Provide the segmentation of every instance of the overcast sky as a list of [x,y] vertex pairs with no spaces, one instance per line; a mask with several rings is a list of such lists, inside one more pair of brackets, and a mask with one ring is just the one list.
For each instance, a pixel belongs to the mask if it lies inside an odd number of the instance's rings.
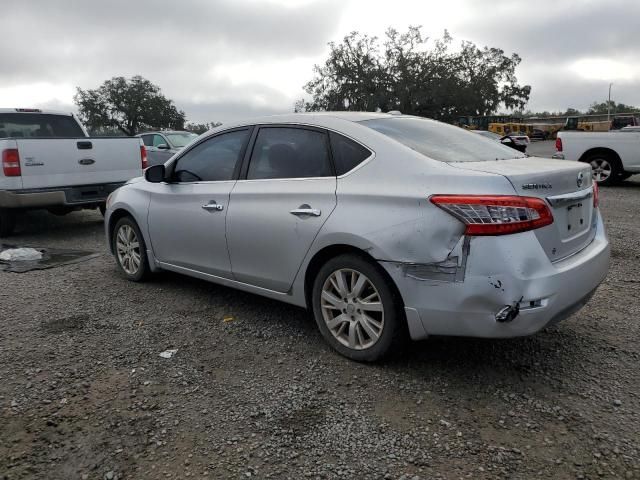
[[292,112],[294,101],[304,95],[303,86],[312,76],[312,67],[326,58],[328,41],[339,41],[348,33],[355,30],[380,37],[389,26],[404,31],[408,25],[422,25],[426,35],[439,38],[446,28],[458,43],[462,40],[503,48],[507,53],[517,52],[524,59],[517,71],[519,82],[533,87],[528,108],[536,111],[586,107],[595,100],[606,101],[609,82],[614,82],[612,98],[618,102],[640,106],[640,0],[449,0],[445,1],[407,0],[382,1],[362,0],[102,0],[23,0],[12,2],[10,9],[3,9],[0,21],[4,41],[0,42],[0,107],[46,107],[72,111],[75,87],[95,88],[110,77],[141,75],[152,81],[187,114],[189,122],[225,121],[261,114]]

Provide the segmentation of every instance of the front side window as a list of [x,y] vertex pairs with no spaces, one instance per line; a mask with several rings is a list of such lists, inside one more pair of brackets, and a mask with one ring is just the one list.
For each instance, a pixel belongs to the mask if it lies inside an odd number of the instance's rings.
[[331,145],[337,176],[342,175],[353,169],[372,155],[371,151],[359,144],[342,135],[332,132],[330,134]]
[[248,128],[218,135],[195,146],[177,160],[173,175],[174,181],[181,182],[216,181],[232,180],[235,168],[239,160],[248,137]]
[[371,128],[432,159],[448,163],[459,162],[491,161],[527,157],[525,155],[491,140],[469,132],[459,127],[427,119],[415,117],[396,117],[361,121],[360,124]]
[[278,127],[262,127],[258,133],[253,150],[246,179],[308,178],[333,176],[327,145],[326,133],[300,128]]

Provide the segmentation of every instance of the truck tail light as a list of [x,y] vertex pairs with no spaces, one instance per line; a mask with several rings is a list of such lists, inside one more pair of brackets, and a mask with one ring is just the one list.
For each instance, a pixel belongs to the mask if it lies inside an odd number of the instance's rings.
[[3,172],[6,177],[17,177],[21,176],[21,171],[19,153],[18,149],[4,149],[2,152],[2,164]]
[[593,206],[594,208],[598,208],[599,204],[599,188],[598,184],[594,179],[593,181]]
[[146,149],[144,145],[140,145],[141,163],[141,167],[144,171],[148,166],[147,153]]
[[558,152],[562,152],[563,151],[563,147],[562,140],[560,137],[557,137],[555,143],[555,147]]
[[434,204],[459,220],[466,225],[465,231],[466,235],[482,236],[501,235],[517,233],[539,228],[553,223],[553,216],[547,204],[543,199],[531,197],[500,195],[432,195],[429,200]]

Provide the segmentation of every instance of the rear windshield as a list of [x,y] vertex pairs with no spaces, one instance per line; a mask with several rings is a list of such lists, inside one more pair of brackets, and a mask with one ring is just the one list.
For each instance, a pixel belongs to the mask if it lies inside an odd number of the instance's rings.
[[410,148],[435,160],[446,162],[467,162],[500,160],[526,157],[525,155],[511,148],[502,145],[494,140],[466,131],[461,128],[432,120],[415,117],[398,117],[361,121],[360,123],[388,136]]
[[30,113],[0,113],[0,138],[12,137],[17,138],[26,138],[85,137],[84,133],[74,118],[69,115],[41,114]]

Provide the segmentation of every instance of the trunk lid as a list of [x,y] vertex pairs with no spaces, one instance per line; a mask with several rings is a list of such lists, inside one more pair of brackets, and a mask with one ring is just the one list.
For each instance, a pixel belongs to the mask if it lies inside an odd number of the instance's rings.
[[458,168],[497,174],[507,178],[518,195],[545,199],[554,216],[554,221],[551,225],[533,230],[550,260],[557,261],[567,257],[585,248],[595,237],[596,214],[593,205],[593,189],[590,165],[581,163],[529,157],[495,161],[467,162],[450,163],[450,165]]

